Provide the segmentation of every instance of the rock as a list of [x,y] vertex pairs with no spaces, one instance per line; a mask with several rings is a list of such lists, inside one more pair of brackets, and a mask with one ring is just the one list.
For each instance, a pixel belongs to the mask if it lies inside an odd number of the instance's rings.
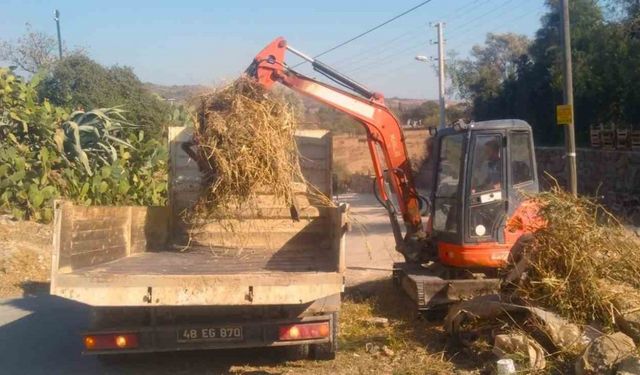
[[615,365],[634,352],[636,347],[632,339],[620,331],[609,335],[605,335],[595,339],[587,348],[581,357],[576,361],[575,368],[576,375],[614,374]]
[[616,322],[620,330],[629,336],[632,337],[635,342],[640,342],[640,310],[638,311],[634,311],[627,313],[623,313],[617,316]]
[[387,356],[390,357],[394,356],[395,355],[394,351],[390,349],[390,348],[385,345],[382,348],[382,353]]
[[629,356],[623,360],[619,363],[617,368],[616,375],[640,375],[640,358],[636,356]]
[[541,346],[534,340],[523,334],[502,334],[496,335],[494,343],[493,353],[500,358],[504,358],[513,357],[513,355],[517,355],[517,357],[524,357],[528,358],[529,364],[529,370],[540,370],[546,367],[545,353]]
[[528,309],[533,317],[534,316],[541,325],[539,328],[544,331],[555,347],[562,350],[570,350],[580,352],[584,350],[594,337],[589,335],[587,331],[561,317],[554,313],[536,307],[532,307]]
[[13,225],[15,225],[17,221],[17,219],[15,216],[6,214],[2,214],[1,216],[0,214],[0,224]]
[[380,352],[380,348],[379,346],[374,344],[375,343],[366,343],[365,346],[365,351],[370,354],[377,354]]
[[451,305],[444,320],[443,325],[446,332],[452,336],[458,334],[464,322],[479,320],[485,320],[494,319],[512,310],[508,310],[510,306],[502,302],[499,295],[483,295]]
[[[586,335],[582,328],[551,312],[535,307],[520,305],[509,302],[503,302],[499,295],[484,295],[452,305],[449,310],[443,324],[448,334],[452,335],[458,335],[464,323],[473,326],[473,321],[484,320],[494,320],[504,315],[509,315],[509,320],[517,316],[530,321],[548,337],[555,348],[548,348],[549,352],[559,349],[581,352],[593,340]],[[522,325],[526,322],[522,320],[514,323]],[[527,313],[525,314],[510,314],[512,313]]]
[[496,371],[497,375],[511,375],[516,374],[516,370],[514,362],[512,359],[501,359],[496,362]]
[[372,317],[366,319],[366,322],[374,326],[382,328],[387,327],[388,327],[389,323],[389,319],[382,317]]
[[636,289],[632,287],[624,285],[616,285],[615,289],[610,287],[607,290],[611,289],[611,293],[616,295],[613,300],[616,323],[619,329],[624,333],[632,338],[636,343],[640,343],[640,292]]

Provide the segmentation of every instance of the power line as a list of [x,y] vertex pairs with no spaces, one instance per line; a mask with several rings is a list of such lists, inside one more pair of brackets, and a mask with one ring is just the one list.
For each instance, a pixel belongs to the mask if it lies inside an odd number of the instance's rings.
[[417,48],[426,46],[430,42],[426,41],[421,41],[420,43],[411,45],[411,46],[384,56],[381,58],[353,68],[347,71],[348,75],[358,71],[374,66],[382,64],[388,61],[399,57],[398,55],[412,50],[416,50]]
[[[480,25],[472,23],[471,25],[468,25],[457,33],[452,39],[453,40],[454,40],[461,37],[459,36],[468,36],[470,31],[473,30],[477,30],[481,28],[479,27],[484,25]],[[511,9],[508,8],[501,12],[497,14],[496,13],[496,17],[500,17],[509,15],[511,13]],[[502,21],[503,23],[506,21]]]
[[[452,11],[448,13],[444,16],[438,18],[443,20],[455,14],[459,14],[459,12],[475,4],[469,11],[473,10],[484,4],[493,0],[471,0],[471,1]],[[376,43],[375,49],[382,50],[386,46],[394,42],[416,33],[418,28],[413,28],[413,29],[400,34],[393,38],[381,43]],[[358,58],[364,55],[371,53],[371,47],[369,47],[364,49],[353,55],[348,56],[339,60],[332,62],[332,65],[338,66],[346,62],[353,62]],[[476,4],[480,2],[480,4]]]
[[469,14],[471,14],[478,9],[482,7],[486,4],[494,0],[484,0],[483,2],[477,3],[467,4],[470,5],[475,4],[475,6],[473,6],[465,11],[464,13],[460,14],[455,13],[456,17],[456,18],[452,20],[450,19],[451,15],[451,13],[449,13],[446,17],[442,18],[442,20],[448,23],[455,24],[461,21],[464,21],[464,18]]
[[[384,26],[410,13],[431,2],[433,0],[425,0],[413,7],[387,20],[382,23],[375,26],[343,42],[320,53],[314,56],[314,58],[317,58],[344,46],[374,31],[379,29]],[[301,63],[294,66],[295,67],[305,63],[306,61]]]
[[[501,20],[501,25],[490,30],[484,33],[485,35],[489,33],[493,33],[502,29],[506,27],[511,23],[519,20],[532,14],[530,13],[536,9],[529,9],[521,14],[520,14],[513,18],[506,20]],[[477,36],[473,34],[471,37],[467,37],[457,41],[453,46],[448,49],[450,50],[454,50],[459,47],[472,40]],[[540,15],[544,12],[540,11],[536,12],[536,16]],[[459,36],[463,36],[468,35],[460,32]],[[450,39],[453,40],[457,39],[459,37],[454,37]]]
[[514,1],[515,0],[507,0],[487,12],[486,12],[468,21],[464,24],[457,27],[452,30],[450,30],[450,32],[454,32],[460,30],[465,30],[469,28],[468,26],[473,23],[502,8],[508,4]]
[[[445,14],[444,16],[438,18],[444,21],[447,20],[452,16],[458,14],[458,12],[459,12],[473,4],[477,3],[482,0],[472,0],[472,1],[450,12]],[[485,0],[485,2],[488,1],[490,0]]]
[[[418,27],[414,27],[414,28],[401,34],[400,34],[393,38],[381,43],[376,43],[375,48],[380,49],[397,41],[411,35],[416,34],[419,29]],[[346,62],[351,62],[355,60],[361,56],[366,55],[371,53],[371,46],[361,50],[357,53],[346,57],[337,61],[333,62],[332,65],[340,65]]]
[[[402,48],[402,46],[396,46],[391,50],[392,54],[387,54],[382,57],[377,56],[372,54],[372,55],[362,60],[360,65],[345,72],[351,73],[365,69],[374,65],[388,61],[396,56],[396,54],[411,50],[415,50],[418,46],[426,44],[426,42],[416,45],[412,45],[407,48],[400,50],[398,47]],[[463,17],[490,2],[494,0],[474,0],[447,14],[450,15],[463,9],[467,8],[467,11],[462,14]],[[358,54],[358,56],[371,52],[371,48]],[[503,6],[507,3],[515,0],[507,0],[506,3],[502,3],[501,6]],[[494,11],[501,8],[499,7],[491,9]],[[377,49],[381,46],[377,46],[375,48]],[[464,27],[468,25],[460,25]],[[390,52],[389,50],[384,52]],[[397,39],[395,38],[391,40]]]
[[409,74],[427,74],[428,70],[420,69],[416,72],[415,70],[409,69],[409,67],[413,66],[417,67],[420,63],[410,58],[406,63],[394,68],[387,67],[385,74],[368,74],[358,78],[361,80],[366,80],[371,85],[375,83],[378,86],[383,84],[391,80],[397,80],[405,77]]

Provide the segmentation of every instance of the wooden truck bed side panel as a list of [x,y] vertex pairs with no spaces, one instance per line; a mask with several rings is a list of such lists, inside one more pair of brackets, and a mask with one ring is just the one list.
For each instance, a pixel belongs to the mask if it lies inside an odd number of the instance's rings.
[[153,248],[158,249],[166,244],[168,237],[169,209],[164,207],[125,206],[121,207],[101,206],[77,206],[67,201],[54,201],[54,242],[53,267],[60,272],[69,272],[77,269],[111,261],[137,253],[141,253]]

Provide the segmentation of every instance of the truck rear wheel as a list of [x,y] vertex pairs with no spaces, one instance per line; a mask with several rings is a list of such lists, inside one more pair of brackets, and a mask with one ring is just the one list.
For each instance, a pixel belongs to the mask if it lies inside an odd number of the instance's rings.
[[338,344],[337,343],[339,323],[339,316],[338,312],[332,313],[332,324],[331,341],[327,343],[319,344],[312,344],[310,348],[310,358],[317,360],[331,360],[335,359]]

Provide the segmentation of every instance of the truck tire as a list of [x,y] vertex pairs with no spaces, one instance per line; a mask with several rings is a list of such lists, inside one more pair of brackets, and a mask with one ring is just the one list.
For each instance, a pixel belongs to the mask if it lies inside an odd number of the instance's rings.
[[311,345],[310,350],[310,357],[315,360],[331,360],[335,359],[338,344],[337,342],[339,327],[339,312],[332,313],[332,324],[331,341],[327,343],[319,344],[315,344]]

